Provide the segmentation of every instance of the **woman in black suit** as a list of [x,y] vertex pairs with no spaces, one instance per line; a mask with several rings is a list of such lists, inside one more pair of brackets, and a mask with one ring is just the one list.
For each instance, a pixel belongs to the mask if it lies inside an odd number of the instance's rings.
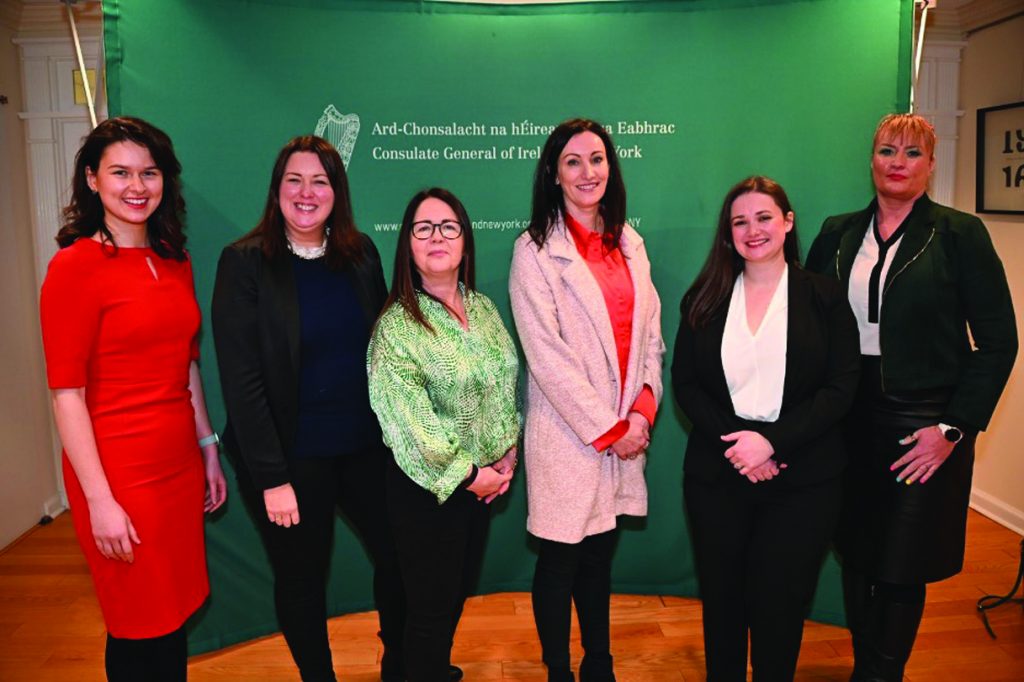
[[807,268],[838,279],[852,304],[861,336],[862,377],[847,436],[850,450],[857,453],[846,476],[847,490],[836,544],[842,559],[846,614],[854,645],[854,682],[896,682],[902,679],[924,608],[926,584],[953,576],[962,569],[976,434],[986,428],[1011,371],[1018,348],[1014,311],[1004,269],[983,223],[976,217],[932,202],[926,192],[935,161],[936,135],[931,125],[918,114],[890,114],[881,120],[875,134],[871,164],[876,196],[864,210],[827,218],[808,255]]
[[855,396],[859,364],[856,324],[843,292],[834,282],[800,269],[794,215],[783,188],[766,177],[751,177],[735,185],[725,197],[711,251],[702,272],[683,298],[672,372],[676,399],[693,424],[684,464],[684,494],[691,527],[702,599],[707,673],[711,682],[745,681],[749,630],[754,682],[793,680],[804,619],[814,593],[821,563],[838,518],[844,453],[839,424]]
[[384,465],[390,456],[369,403],[365,359],[371,330],[387,296],[379,254],[371,240],[355,228],[344,167],[338,152],[321,137],[296,137],[281,150],[275,163],[263,217],[251,232],[223,250],[218,266],[211,316],[228,419],[224,434],[225,449],[235,459],[239,488],[261,532],[274,573],[274,598],[279,624],[304,681],[335,680],[326,624],[326,587],[336,507],[340,508],[362,536],[374,563],[374,591],[384,649],[381,670],[382,680],[404,680],[401,646],[405,615],[404,594],[384,504]]

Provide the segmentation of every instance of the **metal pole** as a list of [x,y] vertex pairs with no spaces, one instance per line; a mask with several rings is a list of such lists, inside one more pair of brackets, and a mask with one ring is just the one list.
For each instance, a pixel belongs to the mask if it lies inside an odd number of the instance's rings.
[[921,12],[918,35],[915,54],[913,78],[911,87],[909,107],[912,114],[915,108],[915,98],[918,81],[923,50],[923,46],[926,26],[927,14],[933,0],[923,0],[923,7]]
[[65,0],[75,48],[86,98],[92,129],[98,125],[95,109],[93,96],[87,73],[76,24],[72,9],[73,0]]

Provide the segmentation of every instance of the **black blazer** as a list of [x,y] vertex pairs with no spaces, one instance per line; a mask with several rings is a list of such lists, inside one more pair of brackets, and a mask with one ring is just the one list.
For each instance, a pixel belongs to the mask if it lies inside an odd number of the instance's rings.
[[[886,391],[899,393],[934,388],[954,388],[940,421],[973,432],[986,428],[1008,379],[1018,350],[1017,330],[1011,297],[1004,269],[983,223],[977,217],[935,203],[925,194],[917,200],[905,221],[905,231],[885,280],[879,332],[883,348],[882,379]],[[863,211],[827,218],[806,259],[807,269],[839,279],[847,289],[854,260],[877,208],[876,199]]]
[[[270,262],[262,253],[262,238],[255,236],[225,247],[219,259],[213,297],[211,315],[223,395],[228,416],[222,441],[228,454],[243,461],[258,489],[263,490],[288,483],[287,454],[294,443],[297,429],[300,357],[300,323],[297,291],[291,259],[285,256]],[[379,254],[370,237],[363,235],[365,259],[346,270],[368,321],[372,326],[383,307],[387,293]]]
[[693,424],[683,465],[685,473],[711,482],[723,475],[738,476],[723,454],[731,444],[721,441],[720,436],[734,431],[751,430],[764,435],[775,448],[774,460],[788,465],[777,480],[799,485],[823,481],[842,472],[846,461],[840,423],[854,400],[858,384],[860,361],[858,328],[844,291],[837,282],[790,265],[788,279],[788,317],[786,363],[783,398],[779,419],[773,423],[744,420],[734,413],[721,358],[721,346],[728,308],[726,304],[706,327],[694,330],[686,321],[685,311],[676,340],[672,370],[673,387],[678,403]]

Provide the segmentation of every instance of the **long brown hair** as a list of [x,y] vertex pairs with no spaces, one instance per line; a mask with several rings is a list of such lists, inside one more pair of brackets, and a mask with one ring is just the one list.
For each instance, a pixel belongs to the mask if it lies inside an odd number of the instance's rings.
[[[775,181],[764,176],[752,176],[741,181],[732,187],[725,196],[719,215],[717,227],[709,254],[701,271],[682,299],[680,311],[692,328],[697,329],[706,326],[728,302],[737,276],[745,268],[745,261],[736,251],[732,237],[731,210],[733,202],[742,195],[750,193],[760,193],[770,196],[785,216],[793,210],[784,189]],[[799,246],[795,219],[793,227],[786,235],[783,247],[784,260],[791,266],[800,267]]]
[[617,248],[626,219],[626,193],[616,150],[611,137],[602,125],[590,119],[574,118],[559,124],[550,134],[544,146],[535,173],[533,187],[531,220],[527,230],[536,245],[541,247],[548,236],[552,226],[565,211],[563,191],[557,183],[559,157],[571,138],[583,132],[591,132],[597,135],[604,144],[609,173],[604,195],[599,202],[599,211],[610,248]]
[[166,133],[144,120],[132,117],[117,117],[103,121],[87,135],[75,158],[71,200],[63,210],[64,223],[55,238],[61,249],[69,246],[80,238],[94,236],[98,231],[102,241],[117,247],[112,234],[105,222],[105,212],[100,196],[88,186],[87,172],[95,173],[99,171],[100,162],[107,147],[118,142],[130,142],[146,148],[163,177],[163,191],[161,202],[147,221],[146,231],[149,245],[159,257],[182,261],[186,258],[183,225],[185,203],[180,190],[181,166],[174,152],[172,142]]
[[463,205],[455,195],[445,188],[434,187],[420,191],[412,197],[405,210],[397,240],[391,289],[383,310],[397,303],[416,321],[432,332],[433,328],[422,312],[417,296],[419,292],[436,300],[447,308],[447,304],[423,289],[421,276],[414,263],[411,249],[412,225],[420,204],[428,198],[434,198],[444,202],[453,210],[458,221],[462,225],[463,253],[458,273],[458,281],[469,291],[475,291],[475,262],[472,224]]
[[325,257],[327,266],[333,270],[340,270],[364,258],[364,243],[354,221],[346,172],[340,155],[328,141],[317,136],[305,135],[293,138],[280,151],[274,164],[263,213],[261,218],[255,227],[238,241],[240,242],[255,236],[262,237],[262,250],[268,261],[283,257],[288,253],[285,222],[279,200],[280,188],[288,161],[293,154],[300,152],[314,153],[318,158],[329,180],[334,193],[334,203],[332,211],[325,225],[328,232]]

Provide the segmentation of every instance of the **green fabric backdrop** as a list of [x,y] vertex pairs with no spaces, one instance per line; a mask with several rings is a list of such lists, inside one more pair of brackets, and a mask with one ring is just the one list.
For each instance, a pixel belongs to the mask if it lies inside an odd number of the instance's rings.
[[[550,126],[572,115],[586,115],[608,124],[621,150],[632,150],[622,163],[629,196],[629,215],[648,242],[654,279],[663,299],[663,328],[670,355],[679,317],[678,301],[704,259],[722,196],[734,182],[754,172],[775,177],[790,191],[805,247],[826,215],[861,207],[871,195],[868,168],[872,129],[882,113],[906,109],[912,0],[764,0],[592,3],[572,5],[504,7],[390,0],[163,0],[156,2],[103,1],[110,113],[142,116],[171,134],[184,167],[189,242],[206,331],[216,260],[222,247],[249,229],[261,213],[274,154],[295,134],[311,132],[328,104],[360,117],[361,128],[348,166],[357,223],[376,240],[390,273],[396,225],[408,198],[424,185],[447,185],[463,199],[477,226],[479,283],[511,325],[506,284],[511,245],[528,215],[533,152],[547,135],[529,126]],[[632,520],[622,535],[614,566],[615,591],[693,596],[697,589],[681,498],[681,463],[688,425],[667,394],[653,437],[648,470],[651,510],[646,520]],[[194,654],[275,631],[269,568],[252,524],[232,483],[230,502],[207,524],[212,600],[190,623],[190,648]],[[521,480],[496,504],[480,591],[528,590],[535,557],[525,529],[525,487]],[[371,608],[369,562],[346,526],[339,523],[329,595],[331,614]],[[836,563],[827,561],[812,616],[821,621],[842,622]],[[211,415],[218,426],[225,422],[210,333],[202,337],[203,369]],[[482,129],[478,135],[410,135],[416,126],[457,124]],[[498,159],[445,159],[445,148],[493,150]],[[437,152],[437,160],[384,160],[383,156],[414,148]],[[659,132],[637,124],[670,125]]]

